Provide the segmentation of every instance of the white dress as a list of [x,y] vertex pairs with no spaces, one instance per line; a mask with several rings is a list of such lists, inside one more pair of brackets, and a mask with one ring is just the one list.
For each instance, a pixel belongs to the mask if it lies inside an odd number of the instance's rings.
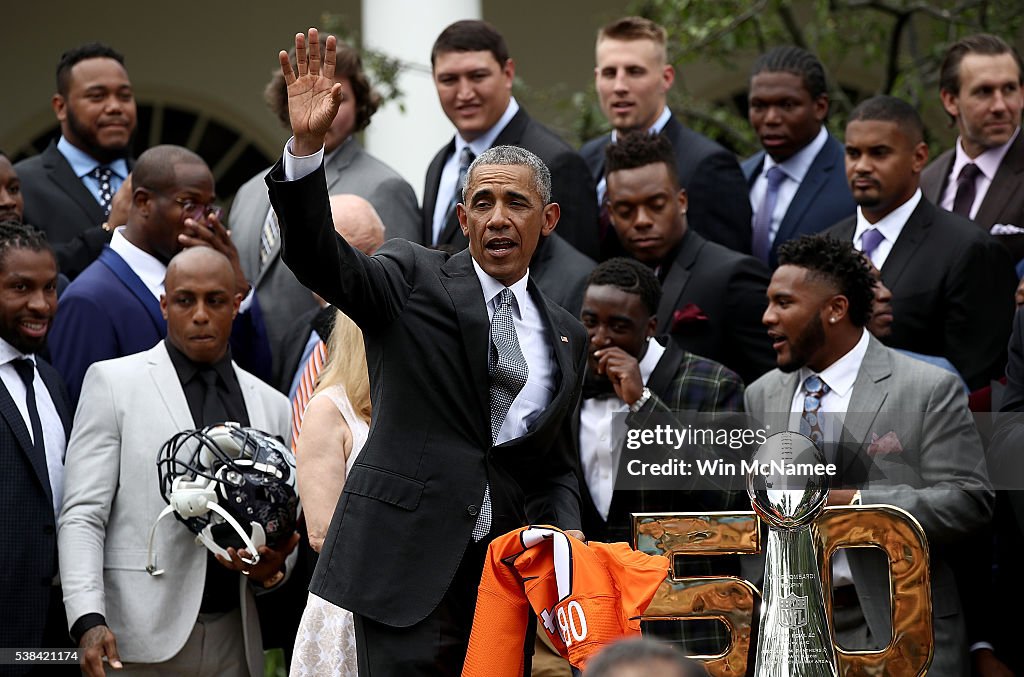
[[[358,669],[353,617],[350,612],[310,593],[298,628],[289,675],[316,677],[325,676],[356,677]],[[312,398],[328,397],[337,407],[350,429],[352,438],[352,451],[346,463],[346,475],[350,470],[359,451],[365,443],[368,433],[368,424],[356,414],[343,386],[337,385],[326,389]]]

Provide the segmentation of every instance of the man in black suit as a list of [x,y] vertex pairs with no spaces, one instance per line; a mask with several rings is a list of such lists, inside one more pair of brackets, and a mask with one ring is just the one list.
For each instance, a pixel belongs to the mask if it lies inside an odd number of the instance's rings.
[[[743,253],[751,252],[751,211],[747,194],[748,188],[735,157],[719,144],[683,125],[666,106],[666,95],[674,80],[674,69],[666,60],[666,29],[642,17],[626,17],[606,25],[599,33],[597,41],[595,77],[601,108],[613,128],[611,133],[586,142],[580,151],[598,185],[598,202],[603,205],[606,195],[605,147],[617,141],[618,136],[631,130],[644,130],[665,135],[672,143],[680,184],[689,196],[688,220],[694,230],[707,239]],[[602,227],[602,259],[619,252],[611,230]]]
[[[956,124],[959,134],[955,146],[938,157],[922,172],[921,185],[925,197],[942,208],[970,218],[987,231],[996,225],[1024,227],[1024,140],[1020,133],[1021,115],[1024,108],[1024,64],[1015,48],[995,35],[979,34],[963,38],[949,47],[940,71],[940,96],[946,112]],[[1008,232],[1000,235],[997,229],[997,238],[1009,247],[1017,260],[1024,257],[1024,234]]]
[[892,291],[893,321],[891,334],[884,341],[889,347],[944,357],[951,361],[972,391],[988,385],[990,379],[1000,378],[1006,359],[1006,344],[1013,315],[1016,278],[1008,252],[965,218],[938,209],[922,195],[918,181],[929,156],[920,115],[908,103],[890,96],[876,96],[861,103],[851,114],[846,129],[846,173],[858,208],[857,214],[825,232],[850,242],[868,256],[881,273],[882,282]]
[[431,52],[433,76],[441,107],[458,132],[435,156],[428,167],[423,196],[423,243],[458,251],[468,245],[456,217],[455,205],[460,199],[461,182],[470,161],[492,146],[513,145],[530,150],[548,166],[552,176],[553,199],[563,207],[556,238],[564,239],[584,255],[594,257],[597,253],[597,208],[593,184],[586,166],[578,154],[552,131],[530,117],[511,94],[515,66],[502,35],[486,21],[464,20],[451,24],[437,37]]
[[766,266],[756,259],[706,239],[688,226],[688,192],[681,188],[675,169],[675,155],[670,141],[664,136],[635,131],[624,135],[606,150],[608,202],[611,221],[622,245],[630,255],[654,269],[662,286],[663,294],[657,310],[657,334],[669,333],[688,351],[723,364],[749,383],[773,367],[775,357],[760,319],[766,306],[766,292],[769,276]]
[[110,238],[108,219],[113,198],[131,170],[131,144],[136,125],[136,104],[122,55],[106,45],[90,43],[65,52],[57,66],[57,91],[52,98],[52,107],[61,127],[61,137],[40,154],[22,161],[15,166],[22,181],[25,203],[25,221],[38,227],[46,233],[56,252],[61,272],[72,280],[94,260]]
[[[63,459],[72,416],[64,387],[55,370],[35,355],[42,348],[57,307],[56,291],[57,267],[54,255],[44,236],[30,225],[0,224],[0,472],[0,530],[6,562],[0,580],[0,606],[8,619],[0,623],[0,647],[51,648],[72,646],[67,630],[58,575],[56,519],[63,497]],[[7,666],[5,675],[49,674],[47,666]]]
[[555,229],[560,207],[550,201],[550,173],[535,155],[518,147],[496,146],[477,158],[467,171],[465,201],[456,208],[469,248],[453,256],[401,240],[390,240],[371,258],[352,248],[333,229],[322,168],[323,136],[340,102],[339,86],[332,86],[334,38],[328,38],[322,75],[316,29],[310,29],[308,65],[305,35],[296,36],[299,76],[283,60],[294,137],[287,144],[283,160],[268,177],[272,203],[282,223],[284,259],[303,283],[351,317],[364,332],[374,408],[370,436],[349,476],[321,553],[311,591],[354,613],[361,674],[457,675],[464,660],[486,545],[492,537],[529,522],[552,524],[571,531],[579,528],[579,498],[569,414],[577,404],[586,357],[586,337],[578,322],[539,292],[526,273],[539,238]]
[[742,163],[742,169],[750,185],[750,199],[753,210],[753,254],[774,269],[777,265],[777,247],[804,234],[814,234],[853,214],[856,208],[845,177],[843,145],[829,134],[825,124],[829,110],[829,100],[824,67],[816,56],[798,47],[784,45],[761,55],[754,64],[750,81],[748,118],[764,149]]

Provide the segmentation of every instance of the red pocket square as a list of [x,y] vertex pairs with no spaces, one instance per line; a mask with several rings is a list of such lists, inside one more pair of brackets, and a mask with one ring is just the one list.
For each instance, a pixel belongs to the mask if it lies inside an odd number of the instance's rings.
[[673,312],[671,329],[672,333],[679,329],[684,325],[705,322],[709,319],[699,306],[693,303],[688,303]]
[[899,440],[894,431],[891,431],[880,437],[875,433],[871,433],[871,442],[868,447],[867,452],[869,455],[894,454],[903,452],[903,448]]

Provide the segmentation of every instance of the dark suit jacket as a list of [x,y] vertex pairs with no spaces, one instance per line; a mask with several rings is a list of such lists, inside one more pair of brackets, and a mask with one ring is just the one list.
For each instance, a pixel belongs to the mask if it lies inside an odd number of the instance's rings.
[[[166,336],[167,329],[157,300],[123,259],[107,246],[96,260],[70,285],[61,297],[59,310],[48,340],[51,358],[68,387],[72,402],[76,406],[87,368],[95,362],[133,354],[153,347]],[[231,346],[234,359],[265,381],[271,380],[269,343],[255,296],[248,312],[238,314],[232,329]]]
[[577,458],[568,414],[577,406],[586,355],[586,334],[577,320],[548,300],[531,281],[529,290],[546,322],[556,369],[554,398],[526,436],[495,446],[491,443],[487,357],[489,323],[481,289],[468,249],[452,256],[401,240],[388,241],[373,258],[353,249],[333,231],[322,169],[296,181],[286,183],[280,164],[268,175],[272,203],[282,222],[284,259],[303,283],[350,316],[363,331],[374,407],[369,437],[347,478],[310,587],[312,592],[355,613],[391,626],[406,627],[423,620],[443,598],[469,542],[485,487],[489,481],[493,512],[491,534],[501,534],[530,521],[572,529],[579,527],[579,496],[575,473]]
[[[738,374],[748,384],[775,366],[776,360],[761,319],[767,305],[766,292],[770,276],[764,264],[752,256],[741,254],[704,238],[696,232],[687,230],[662,284],[662,298],[658,308],[657,333],[670,333],[688,351],[721,363]],[[682,311],[683,319],[674,318],[675,311]],[[690,303],[698,308],[685,309]],[[694,316],[698,309],[703,318]]]
[[[716,362],[699,357],[687,351],[672,340],[662,339],[667,343],[666,350],[646,383],[652,395],[638,412],[627,414],[626,423],[629,428],[644,428],[646,422],[652,415],[681,411],[689,411],[705,413],[742,411],[744,387],[738,375]],[[605,521],[595,506],[582,472],[579,477],[584,534],[590,539],[607,542],[632,541],[631,512],[668,512],[692,510],[725,510],[733,507],[731,495],[715,492],[699,492],[671,491],[615,490],[609,510],[609,520]],[[575,438],[579,439],[580,416],[578,411],[574,416]]]
[[[72,280],[97,258],[104,245],[110,240],[110,233],[99,227],[105,220],[104,213],[96,199],[75,174],[70,165],[57,148],[56,142],[52,142],[41,154],[19,161],[15,167],[20,179],[24,200],[24,221],[41,229],[54,247],[61,272]],[[129,168],[134,164],[129,159]]]
[[[1005,224],[1024,227],[1024,134],[1018,134],[999,167],[973,221],[987,232],[996,224]],[[943,193],[948,185],[955,156],[955,149],[950,149],[942,154],[926,167],[921,176],[921,188],[925,196],[936,205],[940,202]],[[1024,235],[998,236],[995,238],[1008,247],[1014,255],[1015,260],[1024,257]]]
[[[582,253],[592,258],[597,256],[597,211],[595,187],[585,164],[576,151],[552,131],[529,116],[522,107],[496,138],[493,146],[507,145],[518,146],[533,152],[546,164],[551,173],[552,201],[560,204],[561,214],[557,227],[558,234]],[[429,246],[432,240],[434,210],[438,199],[448,202],[450,195],[438,196],[439,184],[444,165],[455,150],[454,138],[435,155],[428,168],[423,195],[422,214],[423,233],[421,243]],[[447,245],[450,251],[459,251],[469,244],[460,228],[457,217],[453,212],[439,238],[437,245]]]
[[596,262],[578,251],[556,233],[542,238],[531,262],[531,278],[546,297],[566,310],[574,317],[579,317],[587,280],[590,274],[596,266]]
[[[856,213],[856,205],[853,200],[845,174],[844,146],[830,135],[825,144],[814,159],[792,200],[781,222],[769,254],[769,266],[772,270],[778,266],[777,250],[780,245],[803,235],[817,233]],[[750,187],[762,171],[765,154],[762,150],[742,163],[743,171]]]
[[[889,347],[945,357],[955,366],[972,391],[1000,377],[1006,362],[1006,345],[1013,317],[1016,276],[1008,253],[989,236],[964,218],[937,208],[923,198],[909,218],[881,269],[881,279],[891,291],[894,316],[891,335],[883,340]],[[857,218],[851,217],[825,232],[852,243]]]
[[[7,389],[0,382],[0,540],[4,553],[4,565],[0,574],[0,606],[6,618],[0,624],[0,647],[38,648],[42,646],[52,587],[52,580],[58,569],[57,556],[56,518],[53,511],[52,494],[44,459],[34,453],[29,430]],[[56,371],[44,361],[37,359],[38,370],[64,425],[65,435],[70,433],[72,416],[65,389]]]
[[[671,142],[676,154],[677,170],[682,187],[686,189],[688,197],[687,219],[690,226],[706,238],[739,252],[751,253],[751,230],[752,214],[748,194],[748,187],[735,157],[719,144],[685,126],[672,115],[662,132]],[[605,160],[605,149],[612,139],[609,134],[586,142],[580,151],[597,184],[604,174]]]

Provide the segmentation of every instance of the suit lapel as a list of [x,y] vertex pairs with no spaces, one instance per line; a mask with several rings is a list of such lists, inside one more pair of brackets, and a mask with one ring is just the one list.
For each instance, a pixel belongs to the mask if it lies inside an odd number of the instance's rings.
[[680,299],[690,276],[690,270],[700,250],[706,241],[693,231],[687,231],[684,235],[680,249],[668,272],[664,282],[662,298],[658,308],[658,332],[663,333],[668,333],[672,325],[672,316],[674,312],[680,305]]
[[[664,400],[669,392],[683,358],[683,348],[676,342],[665,336],[665,351],[652,372],[645,385],[654,393]],[[656,337],[650,340],[658,340]]]
[[260,255],[263,229],[271,207],[267,191],[262,191],[251,215],[251,225],[255,230],[252,236],[239,239],[246,244],[239,247],[240,256],[245,256],[246,269],[257,272],[252,284],[258,287],[264,276],[279,253],[280,249],[280,237],[271,253],[265,266],[261,266]]
[[159,303],[150,291],[125,261],[108,246],[104,246],[98,260],[108,267],[111,271],[140,302],[146,310],[158,334],[162,336],[166,335],[166,322],[163,318]]
[[[489,376],[487,372],[487,358],[489,330],[490,326],[487,311],[483,301],[483,292],[472,265],[472,260],[467,249],[450,258],[442,267],[442,274],[439,279],[450,297],[457,317],[471,381],[476,392],[479,396],[476,403],[480,408],[479,415],[472,418],[481,422],[478,432],[489,441],[490,437],[489,419]],[[462,405],[469,406],[469,402]]]
[[[190,410],[176,371],[167,352],[164,342],[162,341],[148,351],[148,363],[150,376],[159,395],[176,429],[181,430],[193,429],[197,427]],[[168,385],[173,383],[178,387],[172,387]]]
[[88,216],[91,222],[98,224],[104,220],[104,214],[96,199],[89,191],[57,148],[56,143],[52,142],[50,146],[44,152],[44,163],[48,176],[55,186],[64,192],[78,204]]
[[49,393],[54,404],[64,429],[65,441],[69,440],[73,418],[73,412],[69,409],[66,390],[57,373],[50,365],[44,362],[37,355],[36,363],[42,380]]
[[923,197],[908,219],[885,261],[881,269],[881,277],[885,285],[891,289],[899,288],[899,280],[915,257],[917,250],[926,238],[934,216],[935,207]]
[[30,463],[47,497],[48,502],[52,503],[52,490],[49,483],[49,477],[44,454],[37,453],[32,441],[31,436],[25,421],[5,385],[0,380],[0,414],[10,428]]
[[245,377],[238,366],[232,361],[232,365],[242,393],[246,412],[248,414],[249,424],[254,427],[270,433],[267,429],[271,422],[264,407],[264,402],[258,393],[255,384]]
[[354,137],[350,137],[337,151],[325,168],[326,181],[329,194],[333,194],[333,189],[341,178],[343,172],[353,161],[361,149],[359,141]]
[[942,154],[936,161],[936,172],[929,172],[930,176],[922,176],[921,185],[922,192],[927,199],[936,204],[940,203],[942,194],[947,186],[949,174],[952,170],[952,166],[955,160],[955,148]]
[[428,168],[425,184],[422,212],[423,216],[423,242],[429,244],[433,242],[433,217],[438,197],[439,185],[444,166],[450,156],[454,153],[455,142],[454,137],[436,154]]
[[892,375],[892,365],[886,348],[870,335],[868,348],[855,380],[844,426],[844,441],[852,441],[858,446],[869,441],[867,438],[877,414],[888,396],[888,389],[883,382]]
[[996,173],[974,220],[978,223],[999,223],[1000,213],[1005,205],[1021,187],[1024,170],[1024,134],[1018,133],[1017,138],[1008,150],[1004,159]]
[[794,233],[804,214],[814,202],[822,188],[826,185],[831,172],[836,170],[837,162],[842,157],[833,144],[834,140],[829,135],[825,144],[814,159],[798,188],[783,218],[774,242],[779,243],[785,242],[793,238]]

